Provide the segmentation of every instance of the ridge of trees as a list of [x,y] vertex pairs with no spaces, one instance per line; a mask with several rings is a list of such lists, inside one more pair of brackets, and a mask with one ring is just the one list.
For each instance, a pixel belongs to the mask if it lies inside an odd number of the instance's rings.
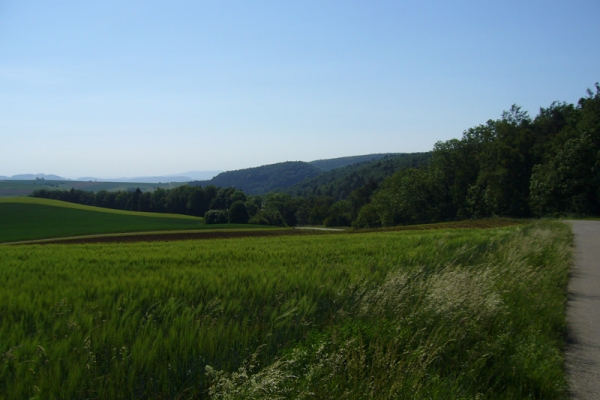
[[207,181],[199,181],[191,182],[190,185],[199,186],[204,186],[211,185],[221,187],[234,187],[249,194],[263,194],[284,187],[290,186],[305,179],[319,175],[322,171],[318,168],[308,163],[299,161],[290,161],[257,167],[224,172],[221,173]]
[[356,156],[338,157],[340,158],[327,159],[315,160],[308,163],[326,172],[339,168],[345,167],[351,165],[379,159],[384,157],[389,156],[397,155],[397,153],[379,153],[375,154],[372,154]]
[[219,187],[233,187],[253,195],[260,195],[279,190],[284,191],[288,188],[334,170],[350,166],[352,168],[362,163],[399,155],[394,153],[384,153],[344,157],[311,161],[312,162],[290,161],[231,171],[223,172],[209,180],[189,182],[190,185],[201,186],[213,185]]
[[373,194],[368,205],[360,210],[354,224],[357,228],[443,221],[458,219],[500,216],[517,217],[534,217],[572,215],[581,216],[598,216],[600,212],[600,87],[597,82],[594,92],[588,89],[586,97],[580,99],[576,105],[556,101],[547,108],[541,108],[539,114],[533,119],[518,106],[514,105],[499,118],[466,130],[461,138],[436,143],[428,167],[421,169],[405,169],[385,180]]
[[375,159],[345,166],[323,173],[315,177],[306,179],[288,188],[281,189],[282,192],[301,197],[320,196],[328,196],[336,200],[346,199],[351,192],[370,183],[371,181],[380,182],[402,169],[410,167],[417,168],[427,165],[431,156],[430,152],[424,153],[407,153],[387,154]]
[[[498,119],[466,130],[461,138],[436,143],[432,152],[394,155],[333,170],[305,180],[283,191],[272,191],[264,195],[247,195],[241,188],[187,185],[168,190],[159,189],[151,193],[142,193],[139,189],[127,192],[101,192],[38,190],[32,196],[50,198],[103,207],[140,211],[165,212],[204,216],[207,223],[246,221],[250,223],[282,226],[311,225],[373,227],[435,222],[484,217],[533,217],[569,215],[586,216],[600,216],[600,85],[596,84],[576,105],[556,101],[533,118],[515,104]],[[317,168],[306,163],[281,163],[290,172],[279,181],[299,176],[304,167]],[[265,177],[272,175],[281,165],[265,169]],[[264,187],[272,187],[266,177]]]

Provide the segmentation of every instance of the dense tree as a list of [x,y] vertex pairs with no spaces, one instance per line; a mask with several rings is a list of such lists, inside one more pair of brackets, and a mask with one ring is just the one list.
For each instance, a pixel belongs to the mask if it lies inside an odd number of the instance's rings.
[[375,160],[368,161],[339,168],[321,174],[313,178],[304,180],[284,190],[288,194],[304,197],[317,196],[326,196],[333,197],[335,201],[347,198],[351,192],[366,185],[371,181],[380,182],[400,170],[410,167],[422,167],[427,165],[432,153],[413,153],[411,154],[402,154],[386,155]]
[[368,203],[363,206],[360,210],[357,217],[353,223],[352,226],[356,228],[377,228],[381,226],[381,221],[378,212],[376,208],[372,203]]
[[240,200],[234,202],[229,209],[228,216],[228,223],[235,223],[244,224],[248,223],[250,217],[248,211],[244,202]]
[[329,215],[324,222],[325,226],[329,227],[346,226],[350,226],[352,221],[352,204],[347,200],[340,200],[332,205],[329,211]]
[[437,143],[432,153],[431,161],[427,168],[402,170],[384,181],[372,196],[372,206],[361,208],[354,226],[393,225],[397,224],[440,221],[465,217],[506,216],[526,217],[533,213],[538,216],[563,214],[600,215],[600,87],[596,86],[596,92],[589,91],[587,97],[580,100],[577,106],[556,102],[546,109],[542,108],[539,115],[533,121],[519,106],[513,106],[498,119],[465,131],[462,138]]
[[228,222],[229,216],[227,211],[225,210],[210,210],[205,213],[205,222],[208,224],[223,224]]
[[[600,215],[600,86],[596,83],[595,92],[591,91],[575,105],[557,102],[544,109],[533,119],[518,106],[513,106],[498,119],[466,130],[461,138],[436,143],[431,153],[387,156],[360,164],[335,169],[299,183],[290,188],[288,193],[269,193],[263,196],[248,196],[242,191],[233,187],[220,188],[210,185],[205,187],[184,185],[171,190],[157,189],[151,194],[132,189],[124,192],[100,192],[96,194],[79,190],[61,191],[37,190],[35,196],[113,208],[158,212],[167,212],[204,216],[207,220],[225,222],[233,215],[233,220],[284,226],[307,225],[353,225],[357,227],[375,227],[493,216],[511,216],[518,217],[571,214],[584,215]],[[284,180],[296,175],[294,171],[306,170],[306,163],[284,163],[275,167],[267,166],[254,170],[268,186],[281,167],[288,171],[280,178]],[[246,172],[238,171],[235,176],[241,180]]]
[[278,213],[287,226],[296,226],[298,221],[296,215],[299,206],[299,202],[289,194],[279,193],[270,193],[264,196],[263,206],[263,210],[274,218]]
[[401,224],[411,224],[428,222],[434,220],[439,220],[439,205],[434,200],[435,187],[431,185],[431,180],[428,174],[429,170],[417,169],[410,168],[396,174],[384,181],[380,189],[373,196],[372,202],[378,213],[380,222],[384,226],[391,226]]

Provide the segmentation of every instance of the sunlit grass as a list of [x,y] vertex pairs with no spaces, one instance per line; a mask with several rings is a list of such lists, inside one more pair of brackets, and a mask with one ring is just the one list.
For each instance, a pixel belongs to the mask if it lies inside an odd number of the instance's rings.
[[133,232],[190,230],[228,228],[258,228],[253,226],[233,225],[220,226],[204,224],[204,219],[196,217],[174,214],[149,213],[117,210],[81,205],[54,200],[35,198],[0,198],[0,243],[7,242],[101,234]]
[[62,245],[3,247],[0,262],[0,314],[2,318],[0,328],[0,397],[31,398],[270,398],[565,398],[561,351],[570,231],[559,223],[542,225],[485,230],[452,230],[356,234],[110,245]]

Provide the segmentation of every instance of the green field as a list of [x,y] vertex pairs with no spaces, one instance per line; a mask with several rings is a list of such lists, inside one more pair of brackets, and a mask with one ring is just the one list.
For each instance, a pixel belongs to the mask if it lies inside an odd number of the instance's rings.
[[0,246],[0,281],[0,398],[118,398],[323,399],[464,399],[567,398],[561,348],[564,344],[566,288],[570,257],[571,232],[566,225],[547,222],[532,225],[482,230],[445,230],[410,232],[384,232],[161,243]]
[[96,192],[103,190],[110,191],[123,191],[134,190],[138,188],[144,192],[153,191],[157,188],[171,189],[186,183],[140,183],[83,181],[21,180],[0,180],[0,197],[13,197],[28,196],[34,191],[39,189],[56,190],[66,190],[75,189]]
[[[172,214],[143,213],[108,209],[80,205],[53,200],[34,198],[0,198],[0,243],[27,240],[112,233],[175,230],[210,229],[220,228],[218,225],[205,225],[202,218]],[[253,228],[249,225],[225,225],[224,228]]]

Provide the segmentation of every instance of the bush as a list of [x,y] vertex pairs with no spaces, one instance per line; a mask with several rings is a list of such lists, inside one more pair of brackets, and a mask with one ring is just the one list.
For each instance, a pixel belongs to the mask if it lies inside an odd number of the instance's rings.
[[216,224],[227,223],[228,221],[228,212],[225,210],[210,210],[208,211],[207,211],[204,218],[205,218],[205,222],[208,224]]
[[372,228],[381,227],[381,222],[378,214],[375,207],[370,203],[363,206],[359,212],[357,219],[353,223],[353,227],[358,228]]
[[253,217],[248,221],[249,224],[262,225],[269,225],[269,221],[267,219],[260,215],[257,215]]
[[350,226],[352,218],[352,206],[350,202],[346,200],[340,200],[331,207],[329,211],[329,215],[326,219],[324,224],[328,227],[343,226]]
[[232,204],[229,210],[228,217],[229,223],[235,223],[246,224],[250,218],[248,211],[244,202],[239,200]]

